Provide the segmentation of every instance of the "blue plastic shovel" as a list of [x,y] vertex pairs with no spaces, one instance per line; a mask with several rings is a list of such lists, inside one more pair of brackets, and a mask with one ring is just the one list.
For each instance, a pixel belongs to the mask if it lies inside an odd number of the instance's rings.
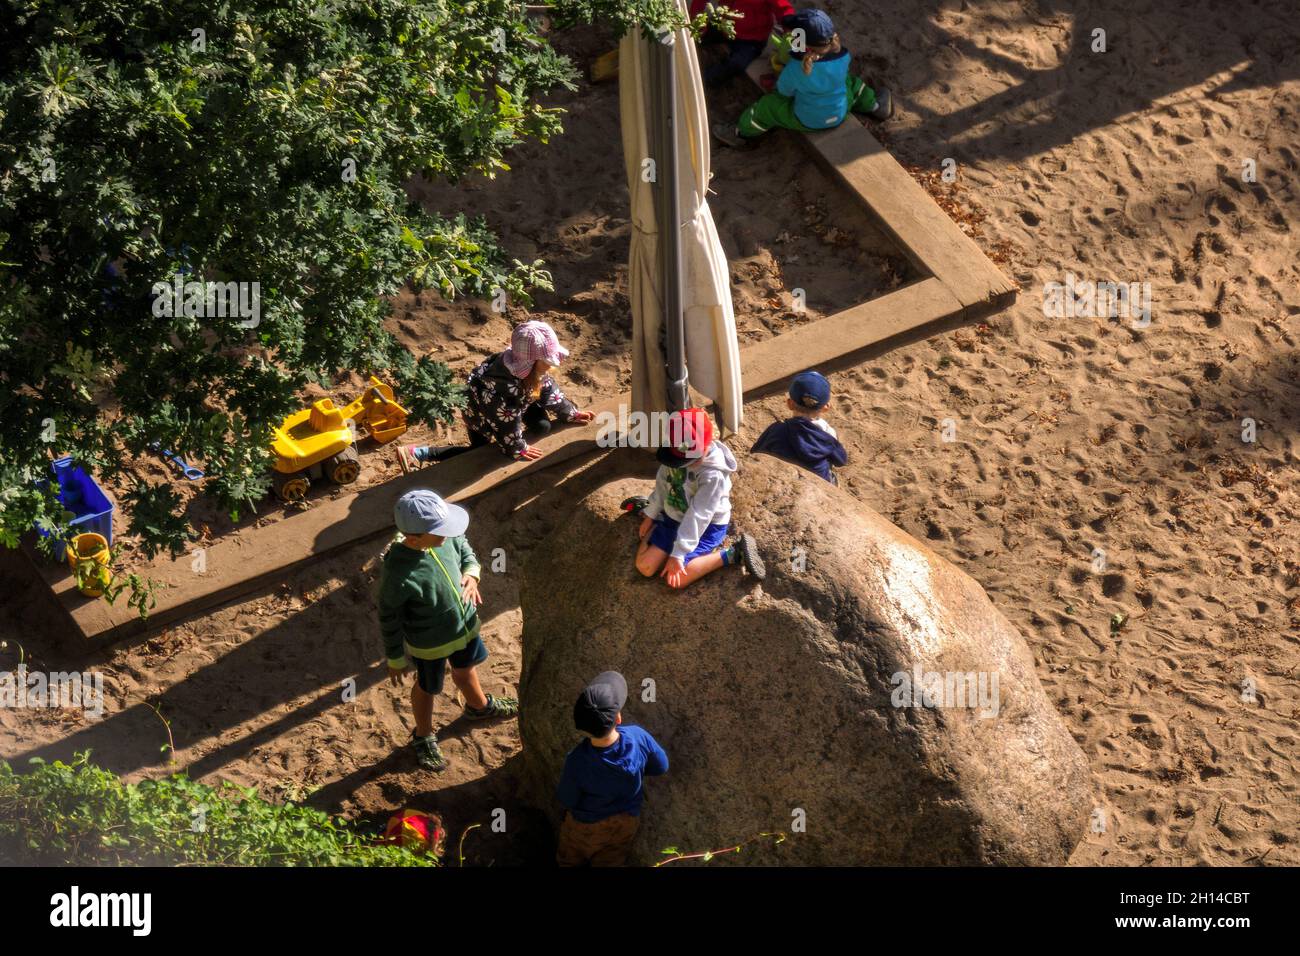
[[187,463],[178,455],[166,449],[161,448],[159,442],[153,442],[148,446],[169,463],[176,467],[187,480],[196,481],[204,477],[204,472],[200,469]]

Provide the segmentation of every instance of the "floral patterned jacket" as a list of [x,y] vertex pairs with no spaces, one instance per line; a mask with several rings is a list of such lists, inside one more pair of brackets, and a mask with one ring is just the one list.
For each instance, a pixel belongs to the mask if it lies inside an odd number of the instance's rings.
[[549,376],[544,377],[539,398],[528,395],[524,380],[517,378],[505,365],[500,352],[484,361],[471,372],[468,379],[468,402],[463,414],[467,427],[499,447],[503,453],[518,458],[528,446],[524,436],[523,413],[528,406],[536,402],[561,422],[570,422],[579,410],[566,398]]

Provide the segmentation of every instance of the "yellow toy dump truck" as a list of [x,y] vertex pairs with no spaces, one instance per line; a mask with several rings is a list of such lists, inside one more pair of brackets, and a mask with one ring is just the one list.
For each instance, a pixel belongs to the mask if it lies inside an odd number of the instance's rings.
[[356,446],[358,424],[379,444],[387,443],[407,431],[407,410],[395,401],[392,388],[372,375],[369,385],[363,394],[343,408],[336,408],[330,398],[320,399],[307,408],[290,415],[274,432],[272,447],[275,457],[272,487],[277,496],[287,502],[300,500],[306,495],[312,479],[319,479],[323,476],[340,485],[355,482],[361,469]]

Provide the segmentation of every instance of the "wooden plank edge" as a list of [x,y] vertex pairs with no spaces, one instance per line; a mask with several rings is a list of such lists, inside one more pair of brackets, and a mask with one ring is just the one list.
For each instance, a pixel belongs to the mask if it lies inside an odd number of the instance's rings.
[[940,208],[934,199],[890,153],[880,146],[869,129],[857,123],[844,133],[875,145],[877,164],[891,171],[884,186],[903,198],[900,202],[908,208],[907,212],[884,213],[847,171],[822,149],[817,141],[821,136],[801,135],[805,146],[820,166],[857,198],[910,262],[922,273],[940,278],[963,306],[972,306],[1015,290],[1015,285],[993,264],[979,244]]
[[[875,137],[870,128],[850,117],[840,126],[817,135],[799,134],[803,144],[820,166],[857,197],[909,261],[921,272],[941,279],[964,308],[997,301],[1008,295],[1014,296],[1017,286],[999,270],[975,240],[969,236],[943,211],[929,194]],[[900,222],[894,216],[883,213],[845,170],[825,150],[826,138],[838,134],[860,140],[863,147],[861,157],[881,160],[891,174],[889,188],[909,194],[902,202],[915,208],[917,213]],[[765,72],[766,60],[761,58],[750,65],[746,73],[760,90],[759,77]],[[927,253],[924,248],[933,243],[945,248],[942,254]]]
[[[30,559],[77,631],[88,641],[110,635],[115,639],[161,627],[245,595],[311,561],[325,559],[352,546],[391,531],[391,503],[404,492],[416,487],[432,487],[451,501],[464,502],[523,475],[558,465],[597,447],[595,426],[571,426],[558,429],[534,444],[547,452],[539,461],[517,462],[506,459],[492,446],[475,449],[421,472],[400,476],[341,497],[320,500],[309,509],[260,527],[254,525],[205,547],[206,572],[200,575],[191,569],[193,549],[176,559],[162,557],[135,570],[170,587],[158,591],[158,603],[145,622],[120,602],[114,606],[79,594],[69,573],[29,553]],[[299,557],[269,562],[262,556],[261,541],[269,537],[304,541]],[[590,409],[617,413],[618,403],[627,400],[626,394]],[[272,554],[285,548],[271,547]]]
[[807,368],[827,366],[839,360],[904,337],[961,313],[963,307],[937,278],[931,277],[917,280],[896,290],[816,322],[805,325],[749,347],[744,352],[745,365],[746,397],[765,393]]

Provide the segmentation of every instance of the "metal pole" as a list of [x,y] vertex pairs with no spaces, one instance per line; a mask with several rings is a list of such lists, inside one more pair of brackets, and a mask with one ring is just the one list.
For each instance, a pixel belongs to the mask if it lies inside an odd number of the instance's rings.
[[681,226],[678,196],[678,140],[676,118],[677,94],[674,58],[675,38],[674,33],[665,33],[654,46],[658,48],[652,58],[658,67],[653,86],[658,94],[656,106],[658,163],[656,182],[659,188],[658,218],[664,328],[666,332],[666,362],[668,401],[671,411],[689,407],[688,376],[686,364],[682,285]]

